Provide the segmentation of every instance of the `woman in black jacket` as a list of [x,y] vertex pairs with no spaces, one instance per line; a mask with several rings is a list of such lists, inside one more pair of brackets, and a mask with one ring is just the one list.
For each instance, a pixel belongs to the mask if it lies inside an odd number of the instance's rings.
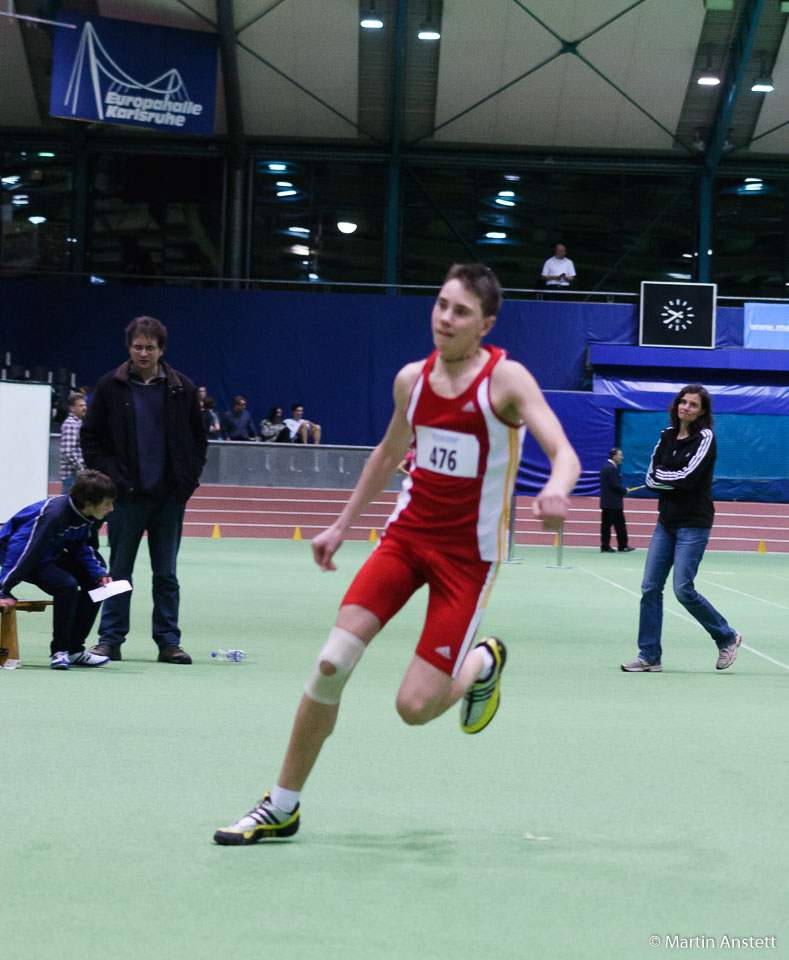
[[624,672],[661,672],[661,635],[663,611],[663,589],[670,570],[674,566],[673,586],[675,595],[685,608],[708,632],[719,648],[716,669],[726,669],[735,661],[742,638],[708,600],[695,590],[694,579],[708,542],[714,517],[711,488],[716,449],[710,396],[703,386],[694,383],[679,391],[669,409],[671,426],[664,430],[652,454],[646,477],[646,487],[659,491],[659,517],[648,551],[642,585],[637,658],[620,666]]

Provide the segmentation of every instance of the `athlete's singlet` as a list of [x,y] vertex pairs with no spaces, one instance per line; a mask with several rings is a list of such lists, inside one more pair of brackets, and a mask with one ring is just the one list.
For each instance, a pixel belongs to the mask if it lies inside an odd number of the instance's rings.
[[503,349],[485,345],[490,357],[471,385],[458,398],[445,398],[437,395],[430,386],[429,377],[437,358],[436,351],[429,357],[412,390],[407,413],[415,438],[415,457],[410,475],[404,479],[398,501],[383,533],[405,534],[409,540],[420,540],[450,552],[488,561],[501,561],[507,558],[509,510],[526,427],[507,424],[493,410],[490,398],[490,380],[495,365],[507,355]]

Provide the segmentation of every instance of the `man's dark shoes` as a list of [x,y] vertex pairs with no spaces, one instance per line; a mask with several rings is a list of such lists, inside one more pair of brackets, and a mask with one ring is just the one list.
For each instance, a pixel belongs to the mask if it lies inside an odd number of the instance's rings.
[[608,546],[610,547],[601,547],[601,552],[606,553],[611,553],[616,552],[613,547]]
[[618,552],[632,552],[637,548],[635,548],[631,546],[625,546],[627,547],[622,547],[618,548]]
[[112,661],[122,661],[121,644],[111,644],[100,642],[89,649],[89,652],[99,656],[108,657]]
[[178,664],[192,664],[192,659],[180,646],[172,644],[166,646],[160,647],[158,658],[158,662]]

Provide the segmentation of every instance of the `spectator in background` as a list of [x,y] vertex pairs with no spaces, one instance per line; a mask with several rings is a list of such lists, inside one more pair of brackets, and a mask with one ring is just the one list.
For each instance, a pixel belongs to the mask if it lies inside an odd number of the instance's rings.
[[642,584],[638,638],[638,654],[636,658],[620,665],[623,672],[662,672],[663,589],[673,565],[673,587],[676,598],[690,615],[706,630],[718,648],[716,670],[728,669],[735,661],[742,637],[695,587],[694,580],[708,543],[715,514],[712,486],[716,449],[710,394],[701,384],[689,384],[676,394],[669,409],[670,426],[663,430],[651,457],[646,476],[646,487],[659,491],[658,519],[648,550]]
[[217,440],[221,439],[222,429],[218,416],[214,410],[215,402],[212,397],[207,396],[207,391],[205,385],[198,387],[198,397],[207,439],[212,440]]
[[290,431],[283,419],[283,409],[275,404],[270,410],[265,419],[261,421],[260,428],[260,435],[262,441],[269,442],[290,442]]
[[628,492],[621,482],[620,466],[623,460],[623,451],[615,446],[609,453],[609,458],[600,471],[601,542],[601,552],[615,552],[610,544],[611,526],[615,529],[619,552],[632,552],[635,548],[628,546],[628,537],[623,508],[623,496]]
[[[138,549],[145,531],[151,563],[153,603],[152,635],[159,649],[158,662],[173,664],[192,664],[190,656],[180,647],[181,631],[179,625],[180,588],[176,570],[186,502],[198,485],[206,459],[207,444],[195,384],[161,359],[167,344],[167,329],[158,319],[146,316],[136,318],[125,328],[129,359],[102,377],[96,387],[81,434],[85,464],[110,476],[118,487],[115,509],[108,522],[111,577],[131,581]],[[121,647],[130,629],[130,592],[106,599],[99,628],[99,642],[90,652],[121,661]]]
[[321,440],[321,426],[304,418],[304,409],[302,403],[294,403],[292,406],[292,416],[284,421],[288,427],[290,432],[290,442],[297,443],[308,443],[310,435],[314,444],[320,444]]
[[253,426],[251,415],[247,408],[247,400],[242,396],[236,396],[234,402],[234,407],[225,413],[224,434],[226,439],[238,441],[257,440],[258,438]]
[[78,473],[85,469],[85,465],[80,444],[80,431],[88,408],[83,393],[73,392],[67,397],[68,415],[62,425],[60,439],[60,465],[61,493],[65,494],[69,492],[75,481]]
[[569,288],[575,277],[575,268],[573,262],[566,255],[566,247],[559,242],[555,248],[555,255],[547,260],[543,265],[541,278],[547,289]]

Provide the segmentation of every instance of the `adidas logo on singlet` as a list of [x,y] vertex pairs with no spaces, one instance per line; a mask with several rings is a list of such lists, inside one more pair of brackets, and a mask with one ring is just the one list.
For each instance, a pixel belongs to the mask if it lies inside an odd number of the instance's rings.
[[472,401],[468,401],[462,408],[462,412],[475,412],[476,409],[474,404]]
[[447,659],[451,659],[451,648],[448,646],[444,646],[436,648],[436,652]]

